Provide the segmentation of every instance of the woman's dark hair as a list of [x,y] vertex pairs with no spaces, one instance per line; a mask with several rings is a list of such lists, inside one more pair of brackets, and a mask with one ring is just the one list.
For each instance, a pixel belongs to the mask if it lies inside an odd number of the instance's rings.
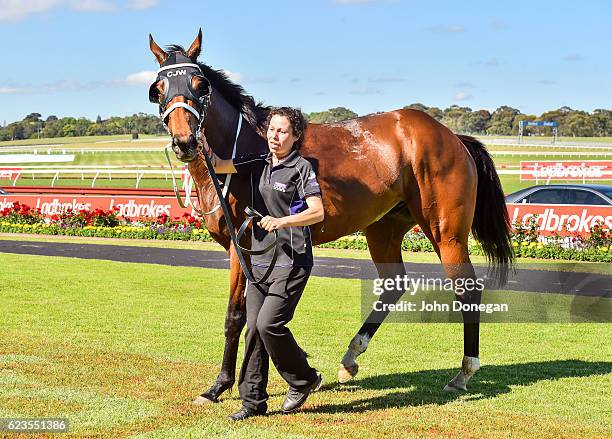
[[300,109],[289,107],[275,107],[270,110],[266,122],[266,129],[268,128],[272,117],[278,115],[286,117],[289,121],[294,133],[295,137],[297,137],[294,147],[298,149],[301,147],[303,139],[303,133],[307,123],[305,118]]

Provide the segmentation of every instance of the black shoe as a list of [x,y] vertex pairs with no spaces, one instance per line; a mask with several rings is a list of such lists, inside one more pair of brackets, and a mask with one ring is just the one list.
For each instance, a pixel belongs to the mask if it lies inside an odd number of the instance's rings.
[[232,421],[241,421],[251,417],[264,415],[266,413],[264,412],[248,408],[243,406],[239,411],[229,416],[228,419]]
[[305,402],[310,393],[319,390],[322,384],[323,380],[321,373],[317,373],[317,378],[312,384],[301,390],[298,390],[292,387],[288,389],[285,400],[282,406],[282,412],[286,414],[294,412],[298,410]]

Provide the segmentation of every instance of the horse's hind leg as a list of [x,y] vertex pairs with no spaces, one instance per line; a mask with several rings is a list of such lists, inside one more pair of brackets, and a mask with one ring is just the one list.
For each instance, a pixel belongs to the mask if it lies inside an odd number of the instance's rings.
[[221,394],[232,387],[235,382],[235,374],[240,335],[246,322],[246,311],[244,293],[246,285],[246,279],[239,264],[233,245],[230,248],[230,295],[226,314],[224,330],[225,330],[225,344],[222,362],[221,369],[216,381],[210,388],[195,399],[193,404],[200,405],[210,402],[218,402]]
[[[415,224],[404,203],[401,203],[376,222],[365,229],[365,233],[370,253],[377,270],[379,278],[393,278],[398,275],[402,277],[405,273],[401,253],[401,243],[406,232]],[[340,383],[344,383],[352,379],[358,373],[358,365],[355,359],[366,350],[370,341],[382,323],[388,313],[372,311],[358,332],[351,341],[339,367],[338,379]],[[397,294],[393,293],[384,298],[381,295],[381,300],[388,303],[395,303],[403,295],[403,291]]]
[[[447,277],[453,280],[457,300],[464,304],[480,304],[481,290],[469,257],[468,238],[473,217],[475,198],[475,186],[470,179],[470,173],[466,171],[452,184],[441,179],[420,185],[418,192],[406,200],[415,218],[432,243],[442,262]],[[448,391],[466,390],[466,384],[480,367],[479,354],[479,333],[480,311],[462,311],[464,340],[464,355],[460,372],[443,390]],[[463,284],[469,283],[473,288],[460,294],[459,281]],[[453,187],[463,188],[463,191],[450,190]],[[428,206],[427,210],[422,206]]]
[[[439,243],[441,260],[444,266],[447,277],[454,281],[456,299],[464,305],[480,305],[482,290],[479,284],[469,257],[467,243],[450,242]],[[458,391],[465,391],[467,383],[480,368],[479,353],[479,335],[480,315],[479,311],[462,310],[464,341],[464,355],[461,370],[444,388],[445,391],[453,392]]]

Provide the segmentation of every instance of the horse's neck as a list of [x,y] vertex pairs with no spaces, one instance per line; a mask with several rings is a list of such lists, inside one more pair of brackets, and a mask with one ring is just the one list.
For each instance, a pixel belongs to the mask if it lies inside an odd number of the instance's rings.
[[188,168],[192,178],[195,183],[198,194],[200,198],[201,208],[208,210],[212,207],[208,205],[208,194],[213,194],[214,190],[214,186],[206,164],[204,159],[202,156],[198,155],[194,160],[189,163]]
[[206,118],[206,122],[204,132],[208,144],[217,155],[223,158],[227,158],[231,157],[232,151],[236,136],[236,131],[238,126],[239,114],[222,96],[216,94]]
[[[237,150],[239,155],[251,152],[261,152],[268,149],[265,146],[265,142],[257,132],[255,128],[249,124],[246,119],[220,95],[216,94],[212,101],[213,103],[207,117],[204,132],[207,141],[212,150],[220,157],[226,159],[232,157],[234,149],[234,143],[238,140]],[[241,126],[239,139],[237,138],[239,126]],[[239,125],[240,117],[242,123]]]

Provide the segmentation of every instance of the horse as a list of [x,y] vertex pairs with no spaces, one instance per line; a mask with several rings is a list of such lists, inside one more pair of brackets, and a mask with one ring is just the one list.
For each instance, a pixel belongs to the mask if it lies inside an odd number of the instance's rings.
[[[311,227],[313,245],[329,242],[358,231],[364,232],[372,260],[381,279],[405,275],[400,245],[407,231],[417,224],[431,242],[449,279],[476,278],[468,250],[468,237],[470,232],[480,244],[498,281],[502,284],[515,260],[510,238],[510,225],[500,181],[491,158],[482,143],[469,136],[457,135],[422,111],[402,109],[327,124],[307,124],[299,153],[313,164],[321,188],[325,215],[324,221]],[[202,152],[204,140],[218,156],[225,159],[249,153],[268,152],[264,124],[271,107],[258,103],[224,73],[198,61],[202,46],[202,29],[187,50],[177,44],[162,49],[149,34],[149,47],[161,67],[173,59],[195,65],[195,74],[189,78],[190,93],[168,96],[168,81],[158,78],[151,86],[150,99],[160,105],[160,113],[172,140],[172,147],[177,159],[185,163],[196,185],[199,207],[214,212],[204,218],[210,234],[228,253],[230,258],[230,282],[229,301],[225,318],[225,345],[220,373],[213,385],[194,400],[195,405],[219,401],[220,395],[234,385],[239,338],[246,321],[244,291],[246,283],[235,246],[230,236],[227,220],[219,209],[213,209],[219,201]],[[465,391],[467,383],[479,368],[479,311],[463,311],[464,354],[458,374],[443,388],[447,391]],[[365,352],[370,341],[386,316],[386,312],[373,311],[350,341],[339,367],[338,380],[343,384],[358,374],[357,357]],[[225,180],[226,203],[232,224],[240,224],[245,218],[244,208],[252,202],[252,188],[258,187],[251,177],[235,174]],[[460,302],[480,305],[481,290],[468,294],[454,294]],[[390,302],[398,300],[400,295],[395,294],[385,299]]]

